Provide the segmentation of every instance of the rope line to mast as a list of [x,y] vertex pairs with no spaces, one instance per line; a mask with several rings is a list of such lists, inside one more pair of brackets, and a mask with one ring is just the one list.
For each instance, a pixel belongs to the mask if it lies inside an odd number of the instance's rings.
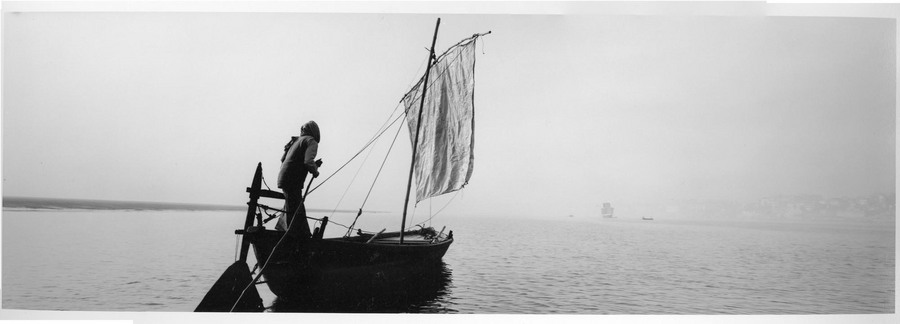
[[393,139],[387,151],[380,167],[374,178],[365,198],[361,205],[357,214],[353,222],[350,226],[344,236],[349,236],[358,219],[362,215],[362,211],[370,196],[388,158],[397,139],[399,134],[403,127],[400,125],[397,130]]
[[440,209],[435,213],[432,215],[427,219],[421,222],[414,225],[410,226],[410,228],[414,227],[418,225],[423,225],[424,223],[429,221],[435,217],[442,212],[445,208],[449,206],[450,204],[462,190],[457,190],[451,199],[447,201],[447,203]]
[[381,136],[386,132],[386,130],[404,115],[401,114],[396,118],[394,120],[388,127],[382,130],[373,138],[359,151],[339,168],[330,175],[316,186],[309,190],[309,194],[313,192],[329,180],[335,175],[339,172],[363,152],[367,148],[377,140]]
[[335,204],[330,216],[334,216],[335,213],[340,206],[341,203],[357,178],[363,167],[370,156],[374,149],[371,149],[367,154],[363,161],[361,162],[359,167],[350,182],[346,187],[339,200]]
[[[315,220],[319,223],[323,222],[324,220],[324,218],[316,218],[308,216],[306,218],[308,219]],[[348,226],[335,222],[329,219],[328,223],[333,224],[340,226],[344,228],[348,228]]]
[[364,207],[374,187],[375,183],[379,177],[383,168],[392,149],[400,132],[402,129],[402,124],[398,129],[385,156],[372,184],[369,189],[365,198],[360,208]]

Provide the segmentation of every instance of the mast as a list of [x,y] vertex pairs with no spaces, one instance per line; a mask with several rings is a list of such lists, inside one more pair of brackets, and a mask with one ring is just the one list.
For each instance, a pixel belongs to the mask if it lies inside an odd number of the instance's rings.
[[399,243],[403,245],[404,239],[405,222],[408,208],[409,197],[411,189],[411,185],[416,159],[417,147],[421,126],[421,120],[428,87],[428,82],[430,71],[434,58],[434,49],[440,23],[440,18],[438,18],[435,28],[432,44],[430,49],[428,66],[426,70],[423,87],[420,105],[418,113],[416,128],[416,133],[414,138],[412,155],[408,181],[404,207],[402,217],[402,222],[400,232],[400,239]]

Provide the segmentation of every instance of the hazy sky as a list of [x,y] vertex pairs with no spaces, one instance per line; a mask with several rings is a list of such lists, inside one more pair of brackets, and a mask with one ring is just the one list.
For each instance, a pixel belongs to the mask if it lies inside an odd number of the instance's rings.
[[[752,200],[774,194],[864,195],[895,190],[895,20],[888,19],[774,17],[474,15],[442,15],[438,52],[472,34],[493,31],[478,44],[475,99],[475,169],[470,183],[445,212],[467,214],[565,214],[598,213],[601,202],[662,202],[688,198]],[[318,121],[322,131],[323,175],[329,175],[362,147],[394,110],[402,96],[422,73],[437,15],[243,13],[30,13],[4,13],[3,66],[3,195],[243,205],[256,162],[262,162],[268,184],[274,187],[283,145],[308,120]],[[385,134],[341,202],[337,204],[360,166],[355,162],[309,198],[308,207],[358,209],[396,128]],[[404,128],[366,209],[401,211],[409,163],[409,137]],[[419,205],[420,212],[440,208],[453,194]]]

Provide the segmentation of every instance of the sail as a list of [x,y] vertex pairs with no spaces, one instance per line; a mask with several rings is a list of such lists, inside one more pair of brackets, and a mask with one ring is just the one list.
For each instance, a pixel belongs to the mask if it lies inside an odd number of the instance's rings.
[[[424,105],[422,111],[418,142],[415,157],[414,171],[416,180],[416,202],[458,190],[467,184],[472,174],[474,162],[474,104],[473,99],[474,83],[475,46],[477,35],[459,43],[440,56],[432,66],[429,73]],[[403,102],[412,143],[416,143],[416,132],[419,122],[419,111],[424,82],[421,81],[404,96]]]

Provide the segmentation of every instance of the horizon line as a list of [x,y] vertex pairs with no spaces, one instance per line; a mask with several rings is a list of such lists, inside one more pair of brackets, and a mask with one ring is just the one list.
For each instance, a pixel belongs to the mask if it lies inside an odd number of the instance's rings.
[[[196,209],[217,210],[245,210],[246,206],[239,205],[204,203],[167,202],[157,201],[118,200],[104,199],[69,198],[49,197],[19,196],[7,196],[5,194],[2,198],[2,208],[55,209],[82,209],[129,210],[177,209],[192,210]],[[332,212],[355,213],[359,210],[348,210],[340,209],[336,210],[316,208],[308,208],[307,210],[311,212]],[[389,213],[386,211],[365,211],[372,213]],[[72,206],[61,203],[74,203],[79,205]],[[100,205],[96,203],[107,203],[107,205]],[[51,202],[57,202],[56,206]]]

